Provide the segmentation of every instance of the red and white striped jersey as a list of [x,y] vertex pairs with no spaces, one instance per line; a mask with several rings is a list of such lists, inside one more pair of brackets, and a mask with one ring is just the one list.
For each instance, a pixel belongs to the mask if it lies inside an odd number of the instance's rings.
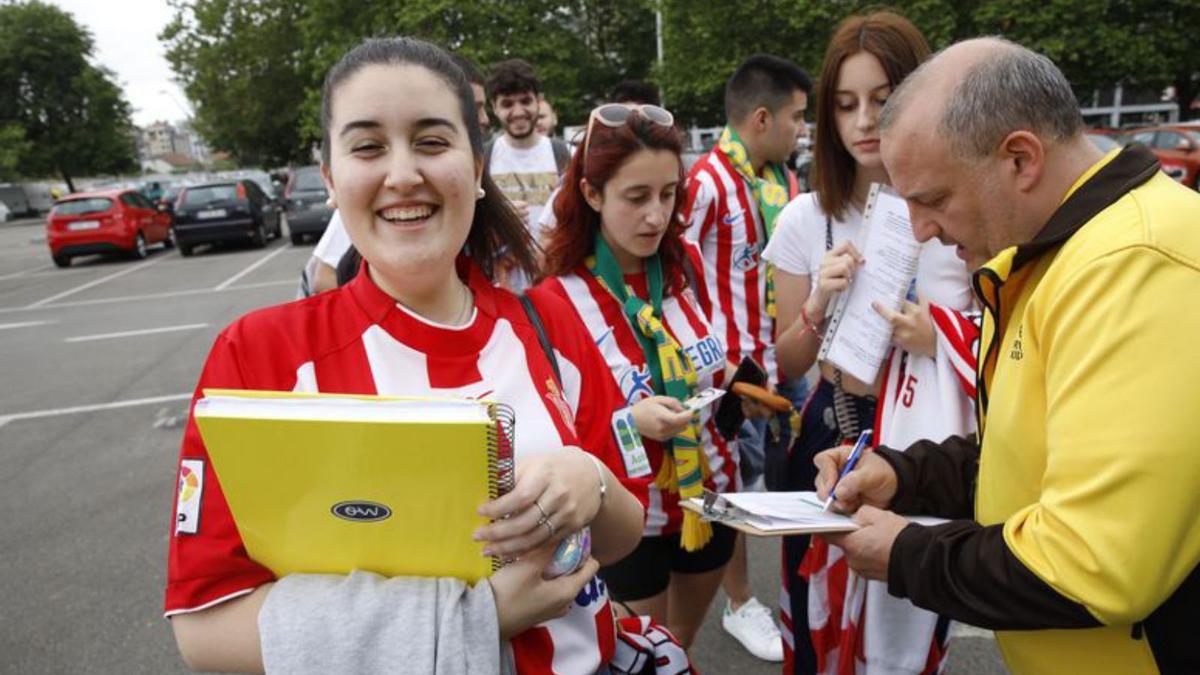
[[688,193],[683,215],[688,224],[687,237],[699,244],[708,273],[707,284],[713,308],[711,319],[713,328],[726,345],[729,358],[736,364],[745,356],[750,356],[764,367],[772,381],[778,380],[774,343],[774,320],[767,314],[765,262],[761,258],[767,239],[762,216],[751,187],[734,169],[725,155],[717,147],[694,164],[689,174]]
[[[583,267],[574,273],[545,280],[539,287],[555,294],[569,303],[602,354],[627,406],[654,395],[650,371],[633,326],[614,297]],[[721,385],[724,379],[725,351],[721,342],[713,333],[696,296],[689,287],[675,292],[663,299],[663,325],[680,345],[699,375],[698,389]],[[653,484],[666,455],[664,444],[648,438],[642,438],[652,470],[649,476],[622,481],[642,502],[646,510],[645,537],[677,533],[682,527],[682,511],[678,503],[678,494],[662,491]],[[727,441],[717,432],[714,418],[715,406],[711,405],[700,410],[701,439],[712,474],[705,482],[705,487],[720,492],[740,490],[736,442]],[[646,297],[647,292],[644,274],[625,277],[640,297]]]
[[[946,648],[937,633],[938,616],[912,605],[907,599],[891,597],[884,582],[869,581],[851,574],[842,550],[814,537],[800,569],[808,579],[808,609],[807,624],[817,659],[817,672],[823,675],[855,675],[884,669],[894,674],[927,675],[939,672]],[[901,449],[922,438],[939,440],[948,436],[970,434],[975,428],[973,400],[979,313],[958,311],[933,304],[929,305],[937,340],[933,357],[893,350],[884,365],[873,435],[881,445]],[[956,258],[948,262],[958,274],[958,286],[966,284],[965,269]],[[785,574],[784,621],[791,628],[794,617],[788,616],[787,578]],[[786,643],[789,655],[793,645]]]
[[[554,346],[563,381],[561,391],[537,336],[515,296],[491,285],[477,268],[464,260],[460,267],[475,295],[476,310],[468,326],[453,328],[431,323],[404,309],[370,280],[365,268],[348,286],[296,302],[264,309],[243,317],[220,333],[205,365],[196,392],[212,387],[335,393],[486,398],[512,406],[517,418],[516,460],[575,444],[600,457],[618,476],[624,473],[609,421],[621,398],[589,336],[571,322],[546,322],[547,335]],[[167,615],[196,611],[245,594],[273,578],[269,571],[248,558],[193,419],[189,419],[181,451],[181,467],[204,466],[198,530],[193,534],[172,534],[170,541],[165,608]],[[614,652],[613,618],[605,585],[598,576],[585,586],[566,615],[530,629],[512,640],[513,657],[520,673],[594,673]],[[547,292],[530,293],[542,316],[555,316],[571,310]]]

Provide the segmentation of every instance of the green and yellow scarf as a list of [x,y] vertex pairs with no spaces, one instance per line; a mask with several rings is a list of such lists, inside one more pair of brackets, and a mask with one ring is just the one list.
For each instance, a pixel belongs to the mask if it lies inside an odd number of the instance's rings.
[[[736,171],[749,182],[763,218],[767,241],[772,235],[777,217],[792,197],[787,169],[780,165],[768,163],[764,167],[763,176],[756,175],[743,142],[732,128],[726,126],[718,141],[718,147],[726,156]],[[773,266],[768,263],[766,267],[767,314],[772,317],[776,316]]]
[[[673,397],[682,402],[694,394],[698,380],[695,368],[676,340],[667,332],[661,320],[664,288],[662,265],[657,253],[644,262],[649,292],[649,302],[640,298],[625,282],[619,266],[603,236],[598,231],[595,240],[595,254],[587,259],[588,269],[621,306],[626,317],[638,329],[635,334],[641,346],[651,374],[655,392]],[[656,487],[678,493],[681,500],[701,496],[703,492],[703,482],[711,473],[700,441],[699,414],[694,414],[691,423],[664,445],[669,457],[664,460],[655,481]],[[680,545],[688,552],[705,547],[712,537],[712,527],[692,512],[685,511]]]

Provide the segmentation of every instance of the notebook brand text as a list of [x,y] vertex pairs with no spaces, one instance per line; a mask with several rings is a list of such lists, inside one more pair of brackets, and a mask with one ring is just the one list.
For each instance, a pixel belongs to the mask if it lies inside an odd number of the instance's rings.
[[337,517],[345,520],[359,522],[375,522],[385,520],[392,515],[392,510],[383,504],[367,501],[346,501],[335,504],[330,511]]

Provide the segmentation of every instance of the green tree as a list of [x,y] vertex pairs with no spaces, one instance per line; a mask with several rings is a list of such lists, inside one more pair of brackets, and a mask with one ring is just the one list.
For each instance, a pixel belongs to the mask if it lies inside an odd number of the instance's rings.
[[62,10],[36,0],[0,5],[0,135],[14,143],[0,154],[0,171],[6,161],[21,176],[60,175],[73,192],[73,177],[96,172],[120,172],[136,168],[136,151],[129,105],[110,73],[89,63],[94,48],[91,35]]
[[[724,122],[723,93],[725,82],[741,62],[754,53],[767,52],[788,58],[799,64],[815,81],[819,76],[822,57],[834,28],[845,17],[879,7],[876,0],[787,0],[769,3],[712,3],[701,0],[660,0],[664,18],[664,64],[655,72],[669,103],[678,118],[700,125],[717,125]],[[913,0],[889,3],[922,28],[932,45],[944,45],[961,35],[972,3],[946,0]]]
[[[654,16],[647,0],[478,0],[467,4],[458,0],[382,0],[367,6],[333,0],[315,0],[307,4],[299,26],[307,59],[306,67],[313,81],[320,82],[329,68],[348,50],[367,37],[407,35],[426,39],[468,57],[484,70],[490,64],[506,58],[522,58],[535,65],[546,92],[564,122],[580,121],[614,84],[625,78],[647,78],[655,55]],[[312,91],[305,106],[306,133],[315,139],[319,134],[319,91]]]
[[[723,122],[723,83],[743,59],[757,51],[789,56],[816,78],[831,31],[844,17],[879,6],[877,0],[785,0],[741,3],[680,0],[376,0],[369,4],[322,0],[173,0],[177,17],[161,36],[168,46],[168,56],[197,109],[197,126],[213,147],[231,152],[246,164],[307,158],[311,145],[319,140],[320,87],[327,70],[350,48],[368,37],[410,35],[427,39],[468,56],[483,68],[504,58],[522,57],[534,64],[564,123],[582,123],[588,110],[621,78],[649,78],[662,86],[667,103],[681,121],[707,126]],[[1142,89],[1175,85],[1182,100],[1191,100],[1199,85],[1195,54],[1200,53],[1200,0],[896,0],[889,3],[920,27],[935,50],[974,35],[1000,34],[1045,53],[1058,63],[1083,99],[1120,81]],[[663,12],[665,62],[655,65],[654,10]]]
[[1044,54],[1057,64],[1080,95],[1087,96],[1094,88],[1109,88],[1121,80],[1132,81],[1161,67],[1150,40],[1157,31],[1146,26],[1128,11],[1134,3],[1087,0],[987,0],[975,11],[973,29],[976,34],[998,34]]
[[23,127],[9,122],[0,127],[0,180],[10,181],[19,177],[18,170],[22,155],[29,150],[29,143],[26,139]]
[[580,120],[617,80],[647,77],[655,52],[653,15],[646,0],[527,0],[521,3],[504,0],[381,0],[368,4],[323,0],[171,0],[175,16],[159,37],[167,45],[167,58],[196,109],[196,127],[214,149],[230,152],[243,164],[267,164],[307,160],[311,146],[320,141],[320,87],[327,70],[349,49],[369,37],[408,35],[427,39],[469,57],[482,67],[505,58],[522,57],[534,64],[563,121]]
[[300,132],[301,107],[315,83],[300,70],[302,52],[297,24],[305,4],[297,0],[170,0],[175,15],[159,36],[166,46],[166,56],[195,110],[194,126],[214,150],[229,152],[242,164],[269,166],[310,159],[309,148]]
[[[1082,100],[1089,99],[1094,88],[1107,89],[1120,82],[1140,88],[1156,89],[1174,85],[1184,112],[1200,88],[1200,0],[896,0],[888,4],[911,20],[922,30],[935,50],[962,39],[980,35],[1001,35],[1049,56],[1058,64]],[[789,57],[817,78],[823,51],[835,26],[842,18],[880,6],[876,1],[844,0],[786,0],[774,3],[710,3],[699,0],[663,0],[665,64],[655,71],[678,118],[701,124],[719,124],[722,120],[722,93],[724,81],[742,60],[754,52],[765,51]]]

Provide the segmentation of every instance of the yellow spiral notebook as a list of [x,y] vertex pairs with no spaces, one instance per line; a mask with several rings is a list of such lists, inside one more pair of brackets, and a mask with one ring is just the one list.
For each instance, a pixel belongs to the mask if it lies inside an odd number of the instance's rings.
[[358,568],[387,576],[451,576],[474,582],[491,574],[501,561],[482,556],[482,545],[470,536],[486,520],[477,514],[476,507],[512,488],[512,412],[505,405],[464,399],[406,398],[210,389],[196,404],[195,420],[249,556],[279,576],[294,573],[347,573]]

